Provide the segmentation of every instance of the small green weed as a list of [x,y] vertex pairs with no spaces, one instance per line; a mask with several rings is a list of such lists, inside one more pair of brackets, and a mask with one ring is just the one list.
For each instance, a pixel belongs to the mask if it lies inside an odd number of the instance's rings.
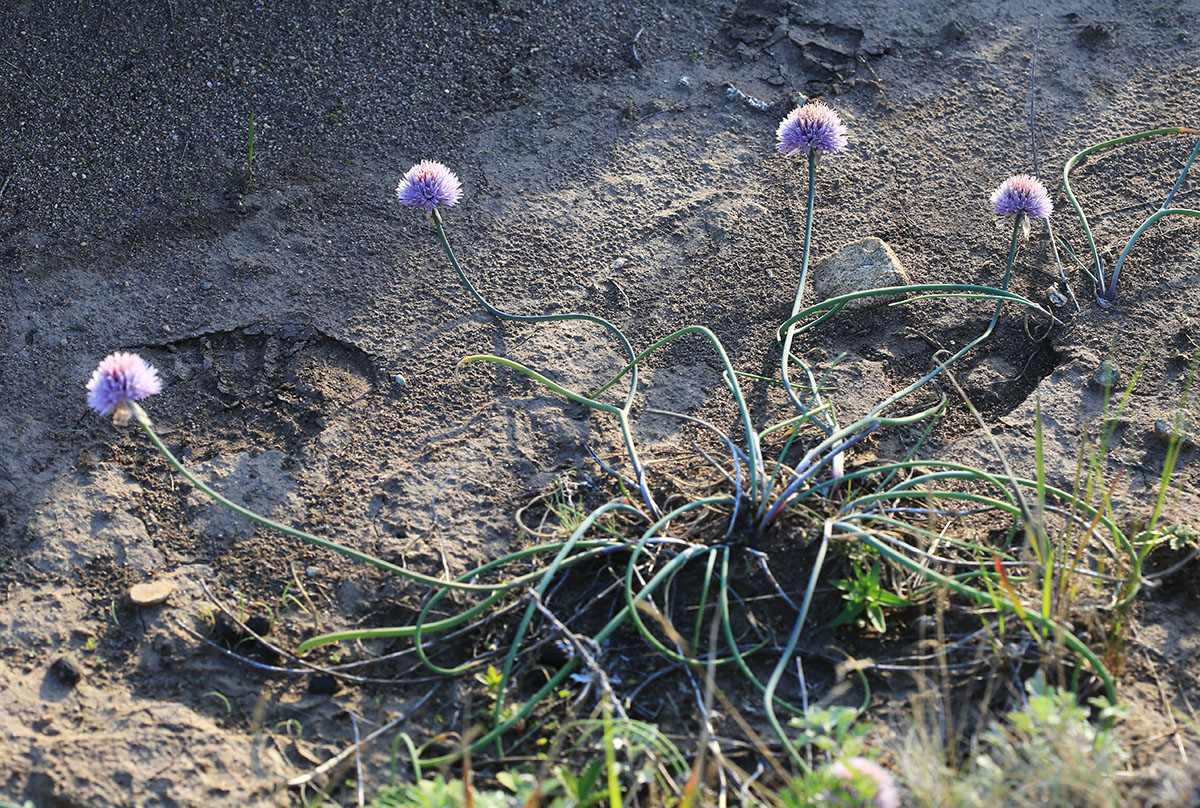
[[855,566],[855,577],[848,579],[839,579],[831,581],[834,586],[844,591],[843,598],[848,602],[842,612],[838,614],[830,624],[834,627],[857,621],[860,626],[863,622],[857,618],[865,612],[867,621],[875,631],[883,634],[886,630],[884,608],[898,608],[909,604],[905,599],[883,588],[881,581],[881,562],[877,558],[868,571],[859,566]]
[[[1119,808],[1127,804],[1114,786],[1114,776],[1122,769],[1126,756],[1109,734],[1100,732],[1090,723],[1088,711],[1080,706],[1071,692],[1048,685],[1040,673],[1026,683],[1027,702],[1000,720],[993,718],[972,745],[977,750],[963,770],[947,765],[948,753],[942,742],[920,727],[910,733],[900,752],[900,770],[913,804],[938,808],[967,808],[975,806],[1061,808]],[[1110,708],[1102,707],[1100,717],[1105,718]]]

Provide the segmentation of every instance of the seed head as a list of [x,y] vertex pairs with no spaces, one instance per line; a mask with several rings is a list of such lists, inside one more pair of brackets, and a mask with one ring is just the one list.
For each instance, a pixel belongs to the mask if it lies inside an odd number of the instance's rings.
[[1023,214],[1034,217],[1049,218],[1053,210],[1053,205],[1048,191],[1038,179],[1028,175],[1015,175],[1004,181],[991,195],[991,205],[996,214],[1002,216]]
[[423,161],[410,168],[397,187],[396,192],[400,204],[415,206],[431,213],[437,205],[452,206],[458,202],[462,195],[461,185],[457,177],[443,164],[432,161]]
[[117,352],[103,358],[87,384],[89,406],[102,416],[112,412],[116,423],[127,423],[132,413],[128,403],[159,393],[161,389],[161,381],[158,376],[158,371],[135,353]]
[[814,150],[820,153],[831,154],[839,151],[847,145],[846,129],[835,112],[828,106],[818,103],[811,103],[795,108],[785,117],[777,129],[778,150],[787,156],[807,155]]

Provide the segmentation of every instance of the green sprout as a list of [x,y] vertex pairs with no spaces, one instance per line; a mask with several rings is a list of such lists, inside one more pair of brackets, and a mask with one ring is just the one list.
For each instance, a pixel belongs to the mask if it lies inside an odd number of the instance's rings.
[[868,571],[856,566],[854,578],[833,580],[832,584],[843,592],[843,597],[847,602],[842,612],[838,614],[830,624],[831,627],[841,626],[857,620],[865,612],[867,621],[873,629],[881,633],[886,632],[885,608],[897,608],[907,605],[908,601],[883,588],[881,581],[881,562],[877,558]]

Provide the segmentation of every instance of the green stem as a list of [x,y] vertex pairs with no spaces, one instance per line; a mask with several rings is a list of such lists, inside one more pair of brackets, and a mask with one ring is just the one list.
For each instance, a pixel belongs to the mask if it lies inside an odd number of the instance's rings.
[[[868,414],[851,425],[835,432],[807,453],[799,466],[804,467],[823,455],[833,447],[864,429],[868,429],[881,422],[880,413],[884,410],[922,387],[992,334],[1007,298],[1007,290],[1016,257],[1022,222],[1018,219],[1014,222],[1005,274],[992,318],[984,332],[946,360],[912,384],[876,405]],[[792,494],[808,478],[804,474],[794,479],[771,507],[767,509],[765,499],[758,528],[761,532],[792,500]]]
[[1068,630],[1053,620],[1023,609],[1020,605],[1005,599],[994,597],[930,569],[925,565],[907,557],[887,544],[849,525],[840,524],[836,526],[857,534],[862,541],[890,560],[930,581],[969,598],[982,605],[994,605],[1040,626],[1050,636],[1059,637],[1066,646],[1086,661],[1102,681],[1110,704],[1115,705],[1117,701],[1115,684],[1105,666],[1091,649]]
[[789,740],[778,719],[775,709],[775,692],[781,679],[795,652],[813,597],[829,544],[831,523],[827,520],[823,529],[823,537],[810,573],[801,607],[784,651],[780,656],[766,686],[763,696],[764,708],[772,728],[795,764],[802,769],[807,767]]
[[[532,582],[545,575],[546,569],[539,569],[513,579],[495,584],[494,591],[476,605],[453,616],[432,622],[424,622],[427,616],[437,602],[452,590],[440,589],[430,598],[414,625],[340,631],[313,637],[298,645],[297,653],[304,653],[316,647],[336,642],[386,638],[409,637],[457,628],[485,611],[507,593]],[[563,546],[562,542],[523,549],[489,562],[466,573],[455,580],[470,581],[491,570],[532,557],[559,551]],[[625,548],[625,544],[606,541],[589,541],[576,544],[584,551],[565,561],[563,567],[573,566]],[[636,509],[626,505],[631,512],[637,513]]]
[[[801,268],[792,313],[793,317],[800,311],[805,290],[811,251],[811,239],[814,216],[817,152],[813,150],[808,153],[808,195],[804,238],[802,248]],[[802,413],[806,413],[809,409],[800,402],[790,381],[789,370],[791,346],[794,337],[793,328],[789,327],[783,341],[781,363],[781,376],[787,394],[795,406]],[[812,402],[821,407],[821,398],[819,390],[815,388],[812,391]],[[820,424],[827,434],[832,431],[833,425]]]
[[1100,279],[1100,295],[1107,295],[1108,291],[1104,287],[1102,266],[1091,229],[1086,216],[1070,187],[1069,176],[1071,170],[1079,160],[1100,150],[1147,137],[1164,134],[1191,133],[1196,131],[1187,127],[1167,127],[1121,137],[1099,143],[1081,150],[1066,162],[1062,173],[1064,190],[1080,221],[1089,243],[1096,273],[1095,277]]
[[469,591],[492,592],[495,587],[441,579],[407,570],[377,557],[268,519],[233,502],[215,491],[198,478],[177,459],[154,431],[151,420],[138,403],[129,403],[138,422],[159,451],[180,474],[199,490],[227,509],[255,523],[287,535],[336,552],[358,561],[372,565],[405,578],[438,587],[445,587]]
[[649,490],[645,475],[645,468],[640,462],[633,438],[627,410],[597,401],[593,398],[572,391],[518,362],[506,358],[489,355],[475,355],[464,358],[462,362],[484,361],[502,365],[519,372],[567,399],[585,406],[608,413],[617,418],[629,458],[634,469],[637,483],[644,500],[654,514],[658,514],[658,509]]
[[[579,668],[580,662],[577,657],[573,657],[561,668],[519,708],[517,712],[470,744],[470,750],[476,750],[492,743],[519,722],[523,721],[539,703],[563,684],[569,675]],[[698,546],[688,548],[671,560],[651,578],[634,599],[632,605],[627,604],[592,638],[595,643],[601,644],[628,620],[631,610],[636,610],[636,604],[650,595],[663,581],[671,576],[677,568],[685,564],[700,552],[708,552],[711,548]],[[421,763],[425,767],[434,768],[452,763],[461,757],[463,750],[458,750]]]
[[1102,291],[1104,303],[1111,305],[1115,298],[1116,284],[1125,261],[1135,243],[1139,240],[1143,233],[1159,219],[1165,216],[1173,214],[1200,217],[1200,210],[1163,208],[1152,214],[1134,233],[1125,246],[1115,266],[1107,289]]
[[[798,334],[808,331],[834,315],[851,301],[867,297],[896,295],[920,292],[936,292],[963,293],[963,297],[974,297],[1021,304],[1046,317],[1057,325],[1062,325],[1051,313],[1022,295],[993,287],[970,284],[916,284],[907,286],[884,287],[851,293],[828,299],[802,310],[779,326],[778,333],[782,335],[785,329],[819,311],[823,313],[814,321],[799,327]],[[889,305],[900,305],[932,297],[948,297],[953,295],[937,294],[897,301]]]
[[[592,315],[577,313],[546,315],[516,315],[505,312],[497,308],[484,298],[469,278],[458,261],[446,235],[439,211],[435,207],[432,217],[439,239],[452,266],[465,286],[478,303],[494,316],[503,319],[517,322],[530,323],[555,322],[573,320],[580,320],[597,324],[605,328],[616,337],[631,360],[634,355],[634,350],[622,331],[609,321]],[[631,374],[630,384],[623,409],[627,412],[631,409],[637,386],[636,367]]]
[[1162,209],[1167,209],[1186,177],[1192,164],[1200,153],[1200,139],[1198,139],[1196,144],[1179,176],[1165,200],[1161,206]]
[[[622,502],[616,501],[607,504],[591,512],[575,530],[542,575],[533,599],[528,605],[509,648],[504,661],[493,713],[493,721],[497,724],[502,721],[504,710],[504,695],[521,642],[524,637],[542,599],[551,582],[574,548],[596,521],[609,511],[629,507]],[[503,756],[502,745],[497,751]],[[501,739],[497,736],[496,742],[500,745]]]
[[724,370],[724,377],[737,405],[745,436],[750,464],[749,472],[751,490],[756,490],[760,473],[763,467],[758,437],[753,427],[745,400],[730,360],[721,342],[711,330],[703,326],[695,325],[682,328],[659,340],[632,359],[624,368],[591,395],[597,396],[610,387],[654,352],[681,337],[693,333],[701,334],[711,344],[719,359]]

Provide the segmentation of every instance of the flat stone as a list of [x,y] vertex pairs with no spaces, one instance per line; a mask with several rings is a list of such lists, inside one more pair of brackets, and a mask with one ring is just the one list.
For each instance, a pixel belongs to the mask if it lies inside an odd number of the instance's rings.
[[130,599],[134,606],[145,607],[154,606],[164,603],[173,591],[175,586],[165,579],[134,585],[129,592]]
[[[826,299],[871,289],[910,285],[908,275],[890,246],[879,238],[871,237],[846,245],[811,268],[811,277],[816,299],[806,300],[807,306]],[[902,294],[864,297],[847,303],[844,310],[855,310],[888,303],[903,298]]]

